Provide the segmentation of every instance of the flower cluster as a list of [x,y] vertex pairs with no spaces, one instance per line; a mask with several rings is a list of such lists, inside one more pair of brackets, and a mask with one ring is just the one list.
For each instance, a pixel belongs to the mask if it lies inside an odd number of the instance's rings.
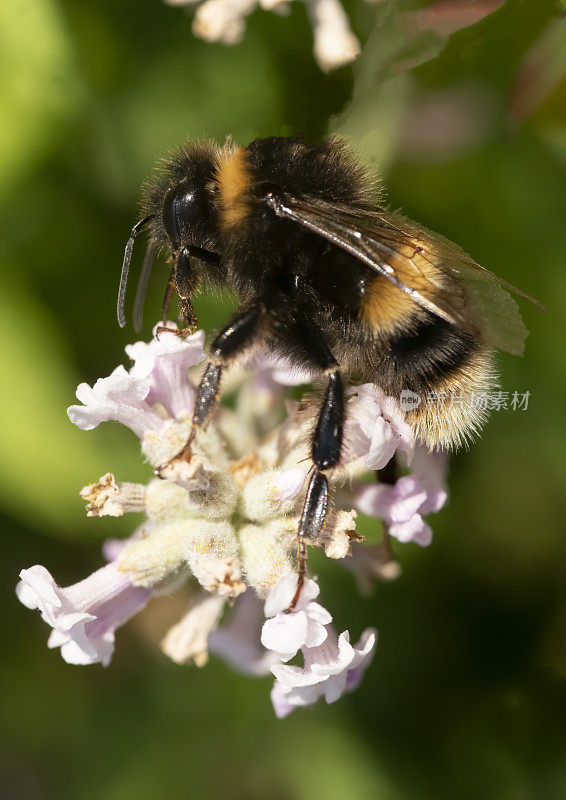
[[[226,372],[224,390],[234,398],[230,406],[221,405],[206,428],[197,432],[186,460],[175,460],[161,475],[144,484],[119,481],[111,472],[81,490],[88,516],[116,516],[141,511],[145,519],[127,540],[108,540],[102,549],[108,564],[70,587],[60,588],[46,569],[38,565],[22,570],[16,594],[25,606],[39,611],[52,630],[47,646],[60,649],[65,662],[76,664],[111,663],[116,629],[144,608],[150,599],[188,585],[191,595],[186,615],[163,636],[162,649],[174,662],[204,665],[212,652],[238,670],[253,675],[274,674],[272,701],[278,717],[323,698],[330,703],[356,688],[373,657],[377,633],[369,628],[353,646],[348,631],[336,634],[330,613],[314,600],[320,592],[316,581],[307,578],[293,612],[288,611],[297,587],[297,532],[308,470],[308,438],[317,404],[285,402],[284,387],[311,378],[291,371],[285,363],[267,360]],[[337,501],[318,540],[308,543],[353,571],[362,590],[368,589],[374,578],[389,580],[399,574],[388,537],[425,546],[433,535],[423,516],[440,509],[446,500],[444,457],[418,447],[397,403],[372,384],[349,388],[342,461],[328,478]],[[121,365],[110,376],[76,389],[81,404],[68,408],[70,420],[86,431],[105,421],[117,421],[129,427],[139,437],[143,455],[154,468],[178,453],[188,437],[200,362],[204,359],[202,330],[183,340],[172,325],[147,343],[139,342],[125,349],[133,363],[128,371]],[[384,543],[368,546],[355,528],[358,511],[384,521]],[[394,458],[408,471],[393,484],[362,482]],[[302,659],[302,667],[285,663],[296,657]]]
[[[230,45],[241,41],[245,32],[247,17],[259,7],[266,11],[272,11],[279,15],[285,15],[289,13],[290,0],[201,0],[165,0],[169,5],[182,6],[197,6],[192,25],[194,35],[208,42],[219,42]],[[320,69],[326,72],[349,64],[356,59],[360,52],[360,43],[351,28],[349,20],[340,0],[306,0],[307,11],[313,28],[313,52]]]
[[261,641],[266,648],[276,652],[281,662],[290,661],[301,649],[305,667],[291,666],[281,663],[270,667],[276,679],[271,695],[276,716],[285,717],[297,707],[309,705],[324,697],[328,703],[334,702],[344,694],[357,688],[365,671],[372,659],[376,643],[376,630],[366,629],[355,647],[350,644],[348,631],[342,632],[338,638],[330,625],[332,617],[326,609],[314,601],[319,593],[319,588],[315,581],[307,579],[301,593],[299,601],[292,613],[286,613],[296,591],[297,582],[295,576],[288,576],[281,579],[271,592],[265,605],[265,614],[268,618],[263,627]]

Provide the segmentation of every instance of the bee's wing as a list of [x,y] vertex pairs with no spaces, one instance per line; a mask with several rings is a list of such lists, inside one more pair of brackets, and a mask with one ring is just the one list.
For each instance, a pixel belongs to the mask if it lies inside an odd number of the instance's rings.
[[513,354],[522,354],[528,333],[515,302],[508,292],[516,292],[543,309],[540,303],[479,265],[457,245],[398,214],[375,209],[354,209],[342,204],[334,204],[315,198],[296,198],[286,194],[280,197],[268,196],[267,202],[277,215],[294,221],[347,251],[381,274],[422,307],[451,323],[458,325],[487,343]]

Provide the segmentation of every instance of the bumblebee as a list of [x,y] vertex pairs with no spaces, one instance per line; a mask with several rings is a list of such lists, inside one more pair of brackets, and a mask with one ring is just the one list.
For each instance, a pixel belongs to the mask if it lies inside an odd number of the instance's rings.
[[[143,190],[144,217],[133,229],[126,247],[118,304],[118,320],[123,327],[126,282],[135,236],[146,227],[149,231],[150,243],[138,286],[134,315],[138,323],[154,251],[164,251],[173,266],[164,304],[164,320],[173,292],[178,294],[180,315],[187,333],[197,328],[191,299],[196,288],[229,287],[239,299],[240,309],[210,345],[209,360],[196,394],[191,438],[177,458],[188,452],[194,432],[205,425],[218,396],[223,367],[258,346],[324,378],[326,383],[311,441],[312,470],[299,527],[299,541],[316,538],[323,528],[328,502],[327,472],[339,463],[343,436],[346,382],[372,382],[397,399],[405,391],[424,399],[434,393],[436,403],[421,402],[405,416],[418,438],[432,448],[451,448],[461,445],[482,426],[486,412],[470,401],[474,394],[488,391],[498,384],[493,361],[494,347],[515,354],[522,353],[527,332],[510,291],[534,300],[479,265],[458,246],[383,206],[376,179],[345,142],[337,137],[318,144],[308,144],[300,137],[275,137],[255,140],[243,148],[229,142],[221,148],[210,142],[190,143],[163,160],[155,178]],[[300,583],[305,569],[301,558]]]

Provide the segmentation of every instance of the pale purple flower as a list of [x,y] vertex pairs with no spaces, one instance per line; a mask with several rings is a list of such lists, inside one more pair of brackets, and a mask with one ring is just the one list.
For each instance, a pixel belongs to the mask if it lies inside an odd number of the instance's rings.
[[373,659],[378,633],[373,629],[366,629],[356,645],[350,645],[348,630],[337,636],[331,628],[326,639],[320,646],[303,648],[304,666],[299,667],[282,664],[272,666],[271,671],[276,678],[271,697],[276,715],[280,718],[286,716],[296,708],[314,704],[319,698],[324,697],[327,703],[334,703],[344,694],[352,691],[358,687],[365,671]]
[[256,361],[254,367],[254,371],[262,373],[268,376],[277,384],[284,386],[296,386],[309,383],[312,381],[313,374],[311,370],[298,367],[284,357],[267,354],[260,359]]
[[243,368],[253,372],[254,385],[258,391],[265,392],[273,398],[282,397],[285,387],[297,386],[310,383],[314,377],[312,371],[295,366],[286,358],[272,353],[264,352],[252,356],[242,363]]
[[149,431],[161,432],[165,422],[152,406],[159,403],[171,417],[176,418],[183,414],[191,415],[194,399],[194,390],[187,374],[189,368],[204,359],[204,332],[200,331],[185,339],[172,332],[178,328],[170,322],[171,332],[162,331],[157,338],[155,325],[153,338],[149,343],[141,342],[126,346],[126,352],[135,363],[129,372],[120,364],[110,376],[97,380],[92,388],[86,382],[79,385],[76,395],[83,405],[72,405],[67,411],[70,420],[83,430],[91,430],[104,421],[115,421],[124,424],[141,438]]
[[448,455],[441,453],[428,453],[423,446],[416,448],[413,464],[413,472],[409,475],[399,478],[394,485],[376,483],[359,488],[355,500],[356,506],[362,513],[382,519],[387,525],[389,534],[401,542],[414,542],[422,546],[428,546],[432,539],[432,530],[422,516],[441,510],[447,500],[447,491],[445,481]]
[[383,468],[397,451],[405,452],[407,462],[410,462],[413,453],[414,441],[412,430],[405,420],[404,415],[395,399],[386,395],[379,387],[373,384],[366,384],[347,389],[347,394],[353,395],[347,403],[347,415],[344,433],[345,454],[348,460],[363,459],[367,468],[371,470],[378,470]]
[[268,674],[271,666],[280,660],[276,653],[261,646],[259,642],[261,625],[263,618],[263,604],[252,589],[249,589],[236,600],[227,623],[211,633],[208,638],[208,647],[210,652],[220,657],[236,670],[244,674],[258,676]]
[[115,562],[103,567],[79,583],[63,588],[58,586],[50,574],[43,566],[37,565],[19,572],[21,580],[16,589],[17,597],[27,608],[40,610],[43,620],[53,628],[47,644],[51,648],[60,647],[63,659],[68,663],[82,665],[100,663],[106,666],[110,663],[114,649],[114,638],[115,630],[144,608],[151,594],[149,590],[135,587],[124,573],[119,572]]
[[375,653],[375,648],[377,644],[378,633],[375,628],[371,627],[364,630],[360,638],[354,647],[355,653],[354,659],[348,668],[345,693],[349,693],[354,691],[360,686],[366,671],[371,664]]
[[264,612],[267,619],[262,628],[261,641],[264,647],[277,653],[281,661],[287,661],[294,657],[302,647],[315,647],[322,644],[327,636],[326,626],[332,621],[332,617],[324,607],[313,601],[321,591],[315,581],[309,579],[305,580],[297,605],[291,613],[287,611],[293,599],[297,586],[297,574],[285,575],[271,590],[265,604]]
[[432,539],[432,529],[423,519],[419,512],[427,503],[428,493],[418,478],[411,476],[405,476],[398,479],[395,485],[383,484],[375,484],[364,486],[357,494],[355,500],[356,506],[362,513],[382,519],[387,525],[389,534],[403,543],[414,542],[422,546],[428,546]]
[[[306,576],[295,607],[288,611],[297,591],[296,552],[297,518],[308,472],[303,435],[311,417],[289,401],[283,423],[283,386],[310,380],[310,373],[289,374],[285,360],[264,358],[249,382],[236,370],[231,387],[238,393],[233,408],[219,407],[206,430],[198,430],[186,459],[172,459],[172,467],[146,485],[119,480],[110,471],[81,491],[89,515],[97,516],[144,512],[145,519],[127,540],[107,540],[102,551],[110,563],[79,583],[61,589],[44,567],[37,565],[21,572],[17,593],[23,605],[38,610],[52,629],[47,646],[61,648],[62,659],[73,664],[109,663],[113,655],[115,630],[145,606],[151,596],[175,589],[189,579],[203,588],[180,621],[167,632],[161,647],[175,662],[203,665],[212,651],[241,672],[252,675],[274,674],[273,703],[278,717],[323,698],[330,703],[357,687],[373,656],[377,636],[368,628],[354,647],[346,630],[339,635],[331,628],[332,615],[316,601],[320,587]],[[195,393],[189,372],[203,357],[204,332],[180,339],[171,323],[148,343],[138,342],[125,348],[133,363],[128,371],[122,365],[91,387],[81,383],[76,393],[81,404],[68,408],[69,419],[85,430],[109,419],[128,425],[142,440],[142,452],[153,466],[171,458],[186,441]],[[343,455],[350,479],[385,466],[394,454],[408,464],[415,448],[412,433],[397,402],[372,384],[349,389]],[[416,449],[412,474],[394,484],[358,487],[358,508],[386,520],[392,536],[425,544],[431,535],[422,515],[439,509],[446,500],[446,458]],[[351,490],[343,490],[320,537],[309,544],[323,548],[328,557],[346,560],[358,539]],[[391,555],[355,546],[351,560],[355,572],[391,578]],[[284,664],[300,654],[302,667]],[[344,495],[349,509],[340,508]]]
[[150,382],[147,378],[130,375],[121,364],[108,377],[98,379],[92,387],[85,383],[81,383],[76,390],[77,399],[84,405],[72,405],[67,410],[68,418],[82,430],[91,430],[104,421],[116,421],[130,428],[138,437],[143,438],[147,431],[161,431],[165,423],[146,401],[150,391]]
[[428,491],[420,478],[414,475],[405,475],[392,486],[383,482],[362,487],[356,496],[355,501],[357,508],[364,514],[381,519],[386,523],[389,534],[401,542],[414,542],[426,548],[432,541],[432,529],[423,518],[423,514],[429,514],[433,511],[439,511],[446,500],[446,494],[439,491]]
[[192,414],[194,399],[194,389],[187,375],[188,369],[204,359],[204,331],[199,331],[186,338],[182,338],[175,333],[177,326],[170,322],[167,326],[171,331],[161,331],[157,336],[157,330],[162,324],[154,327],[152,340],[148,343],[140,341],[126,347],[126,353],[135,362],[130,371],[130,375],[148,380],[150,388],[145,401],[150,405],[161,404],[172,418],[177,418],[183,414]]
[[421,515],[439,511],[446,503],[448,498],[447,475],[449,463],[449,454],[445,451],[430,451],[422,445],[418,445],[415,449],[413,459],[411,463],[411,474],[418,478],[427,492],[427,498],[420,510]]
[[301,648],[304,661],[304,667],[274,664],[269,668],[276,679],[271,696],[276,715],[283,718],[297,707],[311,705],[324,695],[328,703],[336,702],[345,692],[353,691],[359,684],[365,670],[371,661],[376,643],[376,631],[368,628],[354,647],[350,644],[348,631],[342,632],[338,638],[331,625],[332,618],[328,611],[313,601],[319,594],[319,588],[315,581],[306,579],[297,606],[292,612],[287,611],[297,589],[297,575],[291,575],[281,579],[269,593],[264,610],[268,618],[263,627],[261,641],[264,646],[278,654],[280,661],[289,661]]
[[375,581],[388,582],[398,579],[402,572],[401,566],[394,558],[391,546],[387,540],[374,545],[357,542],[351,543],[351,556],[340,561],[341,565],[354,575],[360,594],[367,596],[372,594]]

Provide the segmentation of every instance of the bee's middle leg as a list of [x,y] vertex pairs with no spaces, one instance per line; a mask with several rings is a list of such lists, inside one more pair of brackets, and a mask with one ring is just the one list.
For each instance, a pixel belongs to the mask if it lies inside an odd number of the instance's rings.
[[258,330],[265,315],[265,308],[260,302],[235,315],[227,326],[215,337],[210,346],[209,359],[196,391],[192,420],[192,425],[188,440],[180,451],[171,459],[155,468],[154,472],[160,477],[164,469],[176,461],[190,456],[192,443],[198,430],[204,428],[216,403],[219,394],[223,367],[243,352],[248,349]]

